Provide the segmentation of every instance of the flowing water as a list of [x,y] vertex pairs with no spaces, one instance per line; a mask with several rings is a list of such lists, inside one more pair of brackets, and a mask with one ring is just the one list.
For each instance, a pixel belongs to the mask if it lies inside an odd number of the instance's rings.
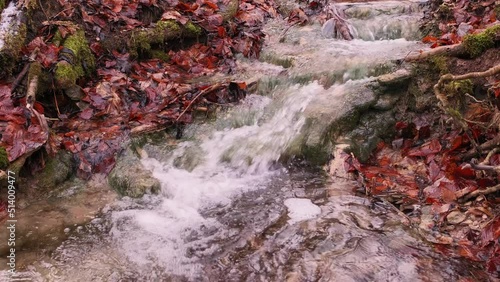
[[[160,195],[149,195],[137,200],[124,198],[108,208],[83,229],[78,229],[54,251],[39,258],[15,277],[20,281],[182,281],[433,281],[457,280],[465,270],[459,262],[438,255],[404,224],[405,219],[383,202],[377,202],[352,194],[353,183],[345,179],[328,177],[322,170],[282,161],[284,155],[300,138],[306,124],[305,109],[317,96],[347,90],[344,80],[359,79],[355,83],[364,83],[369,69],[386,62],[392,67],[410,51],[422,48],[418,42],[417,23],[421,11],[419,3],[399,1],[347,5],[346,13],[357,32],[358,39],[349,42],[321,37],[320,25],[292,28],[285,43],[269,45],[266,49],[294,58],[295,66],[289,70],[288,81],[268,90],[261,90],[266,95],[249,95],[242,103],[221,116],[215,122],[196,124],[186,129],[184,141],[171,151],[143,157],[142,162],[162,184]],[[343,72],[330,88],[313,81],[294,84],[300,74],[327,72]],[[269,34],[281,32],[276,21],[268,25]]]

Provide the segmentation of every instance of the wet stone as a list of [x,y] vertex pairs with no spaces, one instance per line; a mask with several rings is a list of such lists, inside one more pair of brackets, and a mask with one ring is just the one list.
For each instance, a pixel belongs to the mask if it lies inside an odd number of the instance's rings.
[[141,197],[145,194],[157,193],[161,190],[161,185],[158,179],[154,178],[151,171],[147,170],[142,164],[138,156],[130,149],[126,149],[123,155],[119,159],[109,176],[108,181],[111,187],[117,191],[120,195],[135,198]]

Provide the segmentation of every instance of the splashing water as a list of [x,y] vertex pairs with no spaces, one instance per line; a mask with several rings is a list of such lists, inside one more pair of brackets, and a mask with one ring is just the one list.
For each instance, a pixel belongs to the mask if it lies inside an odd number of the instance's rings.
[[[314,101],[324,107],[329,107],[321,99],[334,100],[349,94],[351,84],[364,84],[369,72],[352,71],[387,60],[399,59],[410,51],[422,47],[414,39],[413,21],[410,25],[403,24],[404,18],[416,19],[419,15],[413,1],[391,1],[354,5],[345,11],[360,37],[351,42],[323,38],[319,27],[298,27],[289,31],[290,43],[268,47],[279,53],[296,56],[295,67],[290,70],[290,77],[325,71],[341,72],[345,79],[358,79],[356,83],[334,84],[328,89],[316,82],[307,81],[301,85],[288,81],[266,92],[267,96],[250,95],[245,100],[212,123],[195,124],[186,129],[186,139],[170,152],[143,158],[141,162],[161,183],[160,195],[147,195],[140,199],[124,198],[89,224],[83,234],[77,234],[64,242],[50,257],[45,257],[18,275],[37,281],[323,281],[416,281],[428,279],[443,281],[457,278],[455,262],[438,256],[401,226],[401,218],[386,206],[374,206],[366,199],[351,195],[352,183],[338,181],[331,183],[321,172],[282,166],[279,162],[285,152],[302,141],[306,120],[306,109]],[[348,111],[337,104],[338,112]],[[373,20],[373,26],[360,24]]]

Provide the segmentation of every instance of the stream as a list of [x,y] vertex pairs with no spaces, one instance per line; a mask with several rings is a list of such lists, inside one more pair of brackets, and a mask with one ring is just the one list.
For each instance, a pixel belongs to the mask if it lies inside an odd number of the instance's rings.
[[[293,67],[286,69],[263,62],[244,60],[249,77],[261,71],[270,84],[255,94],[249,95],[237,106],[219,115],[215,121],[194,124],[186,128],[183,139],[173,150],[144,155],[141,162],[161,183],[162,189],[158,195],[147,195],[140,199],[122,198],[108,207],[88,224],[76,230],[54,250],[38,257],[13,277],[11,281],[343,281],[456,281],[467,274],[466,264],[438,254],[411,229],[404,224],[405,219],[390,206],[355,194],[353,181],[340,177],[331,177],[323,169],[306,165],[304,161],[286,159],[286,153],[303,140],[307,119],[306,113],[317,97],[348,91],[350,84],[364,84],[370,76],[376,76],[393,70],[409,52],[425,48],[419,43],[418,22],[422,15],[422,3],[414,1],[389,1],[357,4],[338,4],[345,12],[355,31],[356,39],[350,42],[324,37],[318,24],[290,28],[283,43],[279,39],[284,25],[283,20],[271,20],[265,28],[269,39],[263,53],[293,59]],[[340,159],[335,157],[332,167],[343,167]],[[279,82],[269,86],[279,76]]]

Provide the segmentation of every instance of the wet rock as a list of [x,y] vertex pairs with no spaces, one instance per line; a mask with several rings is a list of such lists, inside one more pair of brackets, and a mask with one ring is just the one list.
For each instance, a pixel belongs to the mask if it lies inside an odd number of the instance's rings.
[[[318,94],[305,110],[305,115],[307,118],[307,123],[303,147],[302,148],[302,154],[318,163],[325,162],[328,157],[332,145],[331,141],[341,133],[349,131],[356,127],[359,121],[360,113],[372,106],[376,103],[377,99],[376,95],[373,90],[374,83],[370,83],[362,84],[354,82],[349,82],[343,85],[333,87]],[[324,156],[322,160],[320,156]]]
[[344,142],[350,144],[350,151],[356,155],[361,162],[367,161],[372,151],[376,148],[377,144],[385,138],[390,138],[395,122],[395,119],[391,111],[385,112],[368,112],[361,117],[358,127],[346,134]]
[[110,174],[108,178],[108,181],[111,187],[117,191],[122,196],[127,196],[135,198],[141,197],[147,193],[156,193],[161,190],[161,185],[158,179],[154,178],[151,171],[147,170],[142,164],[138,156],[129,147],[118,160],[115,167]]
[[385,111],[393,109],[394,105],[398,102],[400,98],[399,96],[391,95],[384,95],[379,98],[377,102],[373,107],[373,109],[383,111]]
[[67,180],[72,176],[74,169],[74,160],[72,155],[70,152],[61,150],[57,153],[55,157],[49,159],[44,168],[42,172],[35,177],[40,180],[38,180],[38,187],[45,189],[49,189],[53,188]]

